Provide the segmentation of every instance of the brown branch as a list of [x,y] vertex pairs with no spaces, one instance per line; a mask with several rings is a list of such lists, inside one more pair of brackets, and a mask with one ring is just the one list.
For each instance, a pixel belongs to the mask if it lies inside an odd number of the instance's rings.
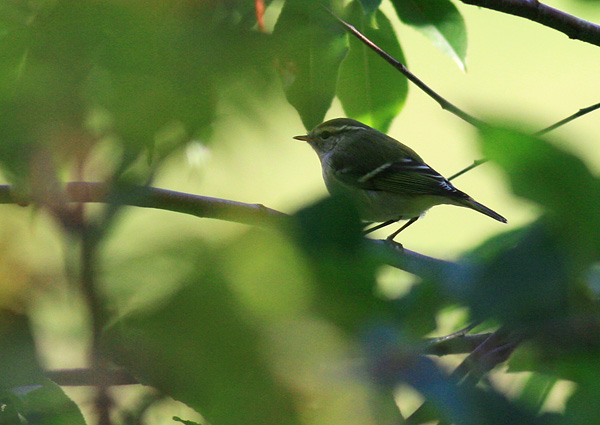
[[566,34],[570,39],[575,39],[595,45],[600,47],[600,25],[581,19],[557,9],[548,6],[536,0],[460,0],[465,4],[482,7],[516,16],[524,18],[538,23]]
[[[450,375],[450,379],[463,385],[476,385],[483,375],[507,359],[524,339],[523,333],[511,332],[506,327],[502,327],[491,334],[477,335],[482,337],[479,344],[461,363]],[[435,413],[431,403],[426,401],[412,414],[406,420],[406,424],[418,424],[430,421],[435,419]]]
[[[288,218],[285,214],[258,204],[250,204],[228,200],[196,195],[145,186],[125,185],[114,187],[104,183],[96,182],[70,182],[65,185],[66,198],[68,202],[98,203],[106,203],[159,209],[193,215],[199,217],[212,218],[252,225],[270,227],[282,224]],[[0,185],[0,204],[13,204],[26,205],[28,200],[13,192],[11,187],[7,185]]]
[[[292,220],[291,216],[259,204],[250,204],[223,199],[190,194],[145,186],[130,185],[113,188],[108,184],[96,182],[71,182],[65,184],[65,197],[68,202],[101,203],[152,208],[193,215],[197,217],[216,219],[263,227],[278,227],[290,224]],[[386,264],[419,276],[438,280],[442,280],[449,275],[456,275],[458,264],[426,256],[383,241],[366,239],[367,247],[377,253]],[[22,196],[15,194],[10,185],[0,185],[0,204],[10,204],[27,205],[29,201]]]
[[78,368],[74,369],[65,369],[46,371],[45,376],[57,384],[63,386],[111,386],[132,385],[139,383],[130,373],[123,369],[106,369],[100,374],[96,368]]

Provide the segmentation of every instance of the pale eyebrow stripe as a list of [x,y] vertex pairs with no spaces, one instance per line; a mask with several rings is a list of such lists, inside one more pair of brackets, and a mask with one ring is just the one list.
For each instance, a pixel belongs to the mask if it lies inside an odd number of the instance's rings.
[[347,125],[340,127],[341,132],[342,131],[353,130],[366,130],[366,128],[362,127]]

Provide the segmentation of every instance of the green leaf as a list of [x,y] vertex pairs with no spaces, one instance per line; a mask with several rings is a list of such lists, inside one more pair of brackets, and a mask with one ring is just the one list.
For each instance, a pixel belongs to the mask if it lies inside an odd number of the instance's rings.
[[466,69],[467,38],[466,27],[463,17],[455,6],[448,0],[391,0],[400,19],[406,24],[414,27],[428,37],[437,48],[456,62],[462,70]]
[[475,268],[465,292],[465,300],[476,320],[485,320],[493,316],[505,323],[519,325],[543,322],[561,317],[567,312],[569,282],[565,257],[562,249],[545,222],[539,222],[523,230],[518,241],[499,250],[494,257],[487,260]]
[[549,425],[553,423],[547,418],[525,409],[490,387],[486,389],[474,385],[460,384],[453,378],[448,376],[432,359],[426,356],[416,356],[411,350],[411,343],[399,333],[388,327],[379,325],[372,327],[366,335],[368,361],[375,379],[382,385],[393,387],[402,382],[416,389],[427,401],[408,418],[404,423],[413,425],[433,422],[448,423],[467,425],[503,425],[507,424],[532,425]]
[[41,385],[30,388],[15,389],[15,393],[20,398],[22,403],[19,413],[29,421],[27,423],[43,425],[86,425],[86,422],[77,404],[70,399],[65,393],[60,386],[49,380],[43,379]]
[[365,13],[370,14],[377,10],[381,4],[381,0],[360,0],[360,3],[365,12]]
[[[347,116],[363,122],[383,132],[387,131],[393,119],[397,115],[404,104],[408,93],[408,83],[405,77],[383,60],[379,56],[357,39],[350,37],[350,51],[342,63],[337,88],[337,94]],[[405,59],[391,23],[381,11],[377,11],[373,16],[368,16],[363,13],[362,8],[358,2],[354,1],[347,8],[346,18],[348,22],[354,25],[359,31],[392,56],[404,64]]]
[[28,319],[25,315],[19,314],[5,310],[0,312],[0,389],[38,384],[43,377],[43,372],[37,360],[35,345],[31,332]]
[[[220,265],[207,250],[190,242],[181,241],[181,257],[188,260],[181,274],[174,285],[179,288],[175,294],[126,316],[110,330],[109,337],[113,353],[119,362],[127,365],[141,382],[151,384],[161,391],[197,410],[211,423],[225,425],[268,425],[296,423],[294,410],[288,392],[277,380],[264,353],[263,338],[221,271]],[[176,265],[171,248],[165,257],[157,251],[152,258],[163,267],[149,266],[150,275],[158,273],[172,261]]]
[[182,423],[185,425],[202,425],[198,423],[197,422],[185,420],[180,418],[176,416],[172,417],[173,421]]
[[539,412],[546,401],[550,393],[558,381],[557,377],[549,375],[536,373],[532,373],[527,380],[519,396],[519,400],[526,405],[531,407],[534,412]]
[[481,133],[484,154],[503,168],[509,178],[514,193],[535,202],[542,207],[551,219],[550,224],[569,260],[571,272],[577,274],[587,269],[590,264],[600,258],[600,181],[590,171],[580,158],[541,139],[534,138],[515,131],[488,128]]
[[309,266],[314,272],[318,295],[315,301],[316,310],[340,327],[355,332],[363,327],[365,322],[389,318],[395,315],[395,311],[390,304],[374,295],[376,262],[368,255],[364,245],[361,230],[361,223],[357,212],[350,201],[341,197],[330,197],[299,211],[296,215],[299,224],[296,235],[300,247],[307,257]]
[[343,29],[316,0],[290,0],[285,3],[272,35],[276,41],[278,52],[278,66],[287,100],[298,112],[306,129],[309,130],[321,123],[334,98],[339,66],[347,51],[347,40]]

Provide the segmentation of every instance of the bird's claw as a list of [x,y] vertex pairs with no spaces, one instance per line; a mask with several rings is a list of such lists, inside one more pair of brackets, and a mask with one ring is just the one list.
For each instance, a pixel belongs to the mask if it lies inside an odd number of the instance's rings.
[[404,249],[403,245],[399,242],[395,241],[392,236],[387,237],[384,242],[393,248],[402,252]]

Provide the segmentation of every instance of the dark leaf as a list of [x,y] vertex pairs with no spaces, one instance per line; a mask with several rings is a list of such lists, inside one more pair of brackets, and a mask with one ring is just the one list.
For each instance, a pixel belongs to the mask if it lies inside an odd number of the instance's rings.
[[513,191],[519,196],[532,200],[544,208],[549,215],[551,230],[556,236],[563,255],[568,261],[569,272],[577,275],[585,270],[600,257],[600,182],[589,170],[581,159],[543,140],[528,136],[518,132],[490,128],[482,132],[483,153],[502,167],[510,180]]

